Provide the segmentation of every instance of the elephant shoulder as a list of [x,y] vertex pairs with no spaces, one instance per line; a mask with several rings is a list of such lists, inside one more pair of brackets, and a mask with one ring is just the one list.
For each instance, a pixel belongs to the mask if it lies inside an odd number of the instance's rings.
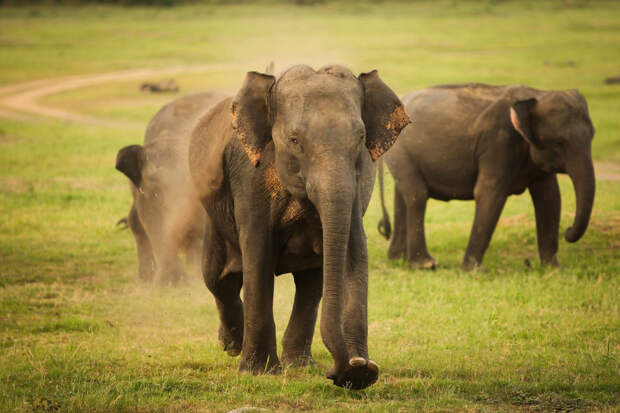
[[474,132],[500,133],[513,132],[513,129],[510,120],[510,114],[511,100],[504,98],[500,98],[487,106],[480,112],[472,126]]
[[232,98],[229,97],[214,105],[205,115],[200,118],[192,129],[189,148],[189,167],[196,188],[200,197],[203,198],[213,194],[220,189],[224,178],[224,153],[232,138],[231,111]]

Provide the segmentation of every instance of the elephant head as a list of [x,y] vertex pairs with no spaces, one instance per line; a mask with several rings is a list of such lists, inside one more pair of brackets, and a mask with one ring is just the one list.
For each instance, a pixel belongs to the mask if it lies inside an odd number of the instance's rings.
[[577,206],[573,225],[565,232],[565,239],[570,242],[576,242],[584,233],[587,228],[592,209],[595,192],[595,180],[593,164],[591,156],[591,142],[595,131],[590,119],[586,99],[576,90],[546,92],[537,97],[518,101],[510,107],[510,116],[512,125],[528,144],[531,159],[543,171],[553,173],[566,173],[570,176],[575,190]]
[[[352,226],[361,227],[360,188],[371,188],[362,182],[362,168],[370,168],[370,159],[376,160],[394,143],[401,130],[410,122],[401,102],[392,90],[381,80],[376,71],[355,76],[346,67],[330,66],[315,70],[307,66],[293,66],[277,79],[272,76],[253,72],[248,73],[244,84],[232,102],[233,126],[236,136],[241,142],[250,160],[255,166],[259,164],[263,149],[269,141],[273,141],[275,152],[275,170],[284,187],[297,198],[309,199],[319,212],[323,233],[323,272],[324,278],[323,295],[324,299],[321,328],[324,341],[333,354],[343,347],[342,337],[332,336],[333,331],[341,331],[342,304],[345,300],[343,274],[350,264],[352,251],[348,248]],[[365,241],[359,246],[365,250]]]

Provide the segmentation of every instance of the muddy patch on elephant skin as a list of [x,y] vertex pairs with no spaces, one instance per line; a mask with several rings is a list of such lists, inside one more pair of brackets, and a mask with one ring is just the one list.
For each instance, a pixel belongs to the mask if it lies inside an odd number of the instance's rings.
[[273,164],[269,164],[266,168],[264,172],[263,179],[265,189],[271,199],[282,199],[285,195],[285,189],[281,181]]

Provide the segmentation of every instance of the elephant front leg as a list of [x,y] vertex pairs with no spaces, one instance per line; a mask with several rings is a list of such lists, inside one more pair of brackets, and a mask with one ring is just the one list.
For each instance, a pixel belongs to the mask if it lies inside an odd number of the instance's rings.
[[476,204],[474,221],[467,249],[462,264],[462,269],[467,271],[479,267],[482,263],[483,255],[488,247],[493,233],[506,201],[507,195],[498,182],[486,183],[479,179],[474,190],[474,195]]
[[557,258],[559,230],[561,207],[561,197],[556,175],[554,174],[548,174],[543,179],[532,182],[529,187],[529,190],[535,209],[537,236],[539,254],[542,265],[559,266]]
[[[243,276],[244,322],[243,342],[240,366],[240,371],[247,371],[254,374],[267,373],[279,373],[280,365],[277,355],[275,325],[273,314],[274,272],[274,250],[268,229],[261,225],[240,229],[240,236],[242,256]],[[269,220],[263,220],[263,225]]]
[[240,298],[240,292],[242,285],[242,273],[224,271],[228,260],[226,244],[209,218],[206,223],[203,248],[202,272],[206,286],[214,296],[220,319],[218,337],[220,345],[227,354],[234,357],[241,353],[243,337],[244,320],[243,311],[243,305]]
[[282,341],[283,349],[282,359],[285,364],[299,365],[314,364],[311,352],[311,348],[317,316],[319,303],[322,295],[323,282],[322,269],[311,270],[298,272],[293,273],[296,288],[294,304],[289,322]]
[[155,270],[155,261],[150,240],[139,217],[136,207],[132,205],[128,218],[128,224],[134,236],[136,243],[138,258],[138,266],[139,278],[144,281],[151,281]]

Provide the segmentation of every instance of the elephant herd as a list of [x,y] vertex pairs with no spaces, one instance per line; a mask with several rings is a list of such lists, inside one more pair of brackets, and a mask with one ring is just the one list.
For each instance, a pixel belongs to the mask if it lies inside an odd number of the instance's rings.
[[[140,278],[163,284],[183,282],[186,270],[202,273],[207,287],[214,296],[220,319],[219,341],[226,354],[241,357],[240,370],[256,373],[280,371],[282,363],[296,366],[312,363],[311,345],[321,298],[321,336],[335,363],[326,376],[338,386],[362,390],[378,380],[378,365],[369,357],[367,342],[368,253],[362,219],[371,199],[378,161],[381,193],[383,200],[382,165],[385,161],[395,180],[394,230],[387,257],[408,260],[414,268],[434,268],[436,263],[427,250],[424,232],[424,216],[427,199],[473,199],[477,202],[474,223],[462,266],[465,270],[479,266],[507,197],[529,189],[535,208],[539,251],[542,264],[557,265],[560,198],[556,173],[569,173],[577,194],[577,213],[565,236],[570,243],[579,240],[587,227],[594,196],[594,177],[590,149],[594,132],[584,97],[578,91],[543,91],[523,86],[500,87],[477,84],[438,86],[412,93],[401,100],[374,71],[356,76],[345,67],[332,65],[317,69],[297,64],[276,77],[269,73],[249,72],[235,97],[209,92],[182,97],[164,106],[147,125],[144,144],[127,146],[117,153],[116,168],[129,178],[133,201],[127,220],[136,240]],[[278,356],[273,311],[274,275],[293,274],[296,289],[293,308],[282,342],[281,362]],[[383,203],[383,217],[378,228],[387,238],[393,232]]]

